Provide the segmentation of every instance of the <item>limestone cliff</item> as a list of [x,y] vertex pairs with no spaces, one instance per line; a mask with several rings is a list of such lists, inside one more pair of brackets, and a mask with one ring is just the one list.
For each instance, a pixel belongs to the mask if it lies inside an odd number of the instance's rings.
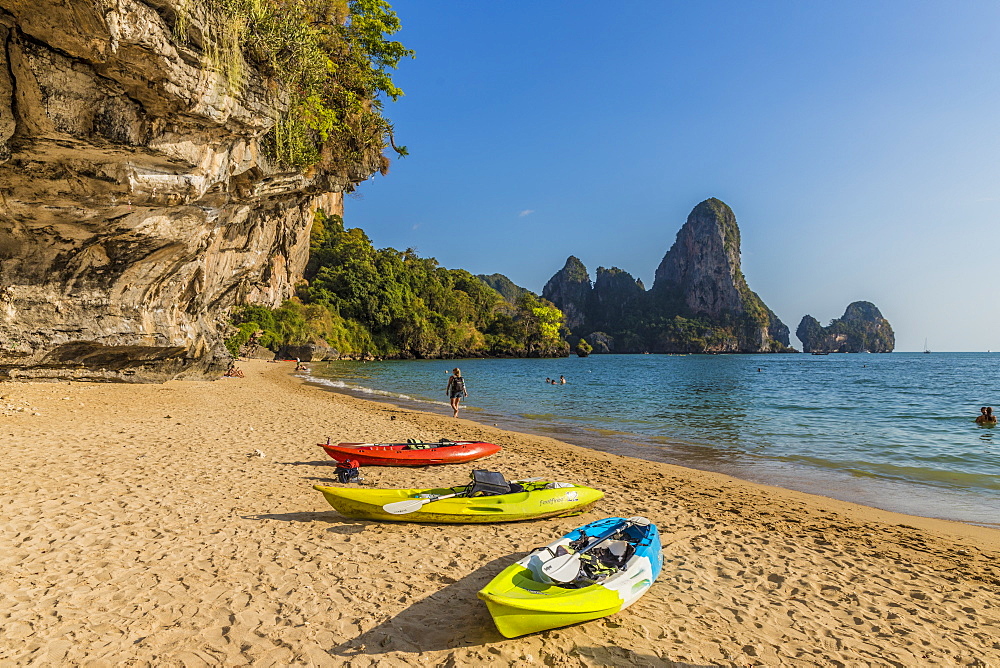
[[803,317],[796,331],[796,335],[802,343],[804,352],[841,352],[846,353],[873,352],[891,352],[894,348],[894,332],[888,320],[884,318],[878,308],[870,302],[858,301],[850,304],[841,318],[832,320],[828,327],[823,327],[814,317],[807,315]]
[[677,235],[676,241],[664,257],[655,273],[651,298],[662,308],[724,325],[732,331],[732,335],[715,347],[717,352],[764,352],[789,346],[789,330],[748,286],[741,268],[740,231],[731,208],[718,199],[710,198],[695,206]]
[[592,287],[590,278],[586,268],[576,256],[570,256],[562,269],[557,272],[545,285],[542,292],[542,296],[557,305],[564,314],[566,326],[572,330],[581,326],[584,322],[585,314],[588,308]]
[[[289,296],[308,258],[309,226],[316,207],[340,214],[342,192],[377,170],[381,155],[369,155],[335,173],[283,171],[268,158],[261,141],[282,111],[280,91],[250,70],[238,91],[207,63],[205,23],[187,0],[0,0],[0,377],[70,377],[116,380],[159,380],[171,377],[197,377],[217,372],[226,361],[220,342],[229,307],[242,302],[276,306]],[[174,38],[180,10],[186,11],[186,42]]]
[[641,282],[619,268],[599,268],[596,281],[591,285],[586,268],[576,257],[569,257],[565,267],[554,275],[546,285],[543,294],[567,314],[567,321],[575,337],[583,337],[594,346],[594,352],[775,352],[789,350],[789,330],[748,286],[740,267],[740,232],[732,210],[718,199],[708,199],[694,208],[656,271],[653,288],[647,292]]

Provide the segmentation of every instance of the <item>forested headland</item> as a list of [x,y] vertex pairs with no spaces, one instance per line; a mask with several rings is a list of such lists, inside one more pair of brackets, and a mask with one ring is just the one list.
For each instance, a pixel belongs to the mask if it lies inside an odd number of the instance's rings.
[[317,212],[311,235],[310,261],[295,296],[276,309],[248,305],[234,311],[235,334],[225,341],[234,356],[251,340],[274,351],[287,346],[312,345],[329,350],[328,358],[393,358],[398,359],[472,357],[552,357],[569,355],[562,312],[551,303],[526,290],[510,301],[468,270],[442,268],[434,258],[420,258],[414,250],[376,249],[362,228],[346,228],[340,216]]

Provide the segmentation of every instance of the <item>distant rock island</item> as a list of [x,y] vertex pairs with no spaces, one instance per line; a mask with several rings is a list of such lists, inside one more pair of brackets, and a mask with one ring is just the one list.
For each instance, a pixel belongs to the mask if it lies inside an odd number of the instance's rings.
[[722,353],[789,352],[789,330],[749,287],[741,270],[740,251],[740,233],[734,213],[724,202],[712,197],[700,203],[692,211],[656,271],[652,288],[647,291],[643,283],[622,269],[598,267],[593,283],[586,268],[578,258],[570,256],[563,267],[545,285],[542,295],[563,311],[573,347],[582,338],[598,353]]
[[892,352],[894,348],[894,333],[890,324],[875,305],[865,300],[850,303],[841,318],[832,320],[827,327],[823,327],[816,319],[809,315],[803,317],[796,331],[796,335],[802,343],[804,352],[830,353],[835,352],[849,353],[868,352]]

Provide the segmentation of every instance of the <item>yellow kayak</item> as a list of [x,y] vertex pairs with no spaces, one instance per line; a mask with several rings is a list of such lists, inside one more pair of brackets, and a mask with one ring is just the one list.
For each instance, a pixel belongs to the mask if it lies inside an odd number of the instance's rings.
[[[661,572],[663,556],[657,527],[644,517],[625,518],[611,517],[587,524],[509,566],[478,592],[478,597],[484,601],[501,635],[510,638],[596,619],[617,613],[637,601],[651,586]],[[568,577],[555,580],[547,569],[547,564],[555,564],[562,560],[570,567]]]
[[[352,518],[399,521],[447,523],[488,523],[526,520],[578,514],[605,495],[602,491],[579,485],[534,480],[514,485],[522,490],[487,496],[464,496],[471,486],[427,489],[365,489],[353,487],[340,487],[314,486],[339,513]],[[406,508],[407,512],[400,513],[397,508]],[[383,507],[393,503],[389,511]]]

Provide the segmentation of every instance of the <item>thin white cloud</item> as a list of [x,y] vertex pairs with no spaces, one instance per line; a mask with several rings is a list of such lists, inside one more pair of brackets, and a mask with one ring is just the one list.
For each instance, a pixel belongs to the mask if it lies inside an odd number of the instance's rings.
[[418,223],[419,224],[415,224],[412,226],[412,230],[415,231],[419,229],[420,228],[420,224]]
[[536,211],[529,209],[525,209],[527,210],[523,210],[517,215],[520,217],[525,217],[530,215],[534,213]]

